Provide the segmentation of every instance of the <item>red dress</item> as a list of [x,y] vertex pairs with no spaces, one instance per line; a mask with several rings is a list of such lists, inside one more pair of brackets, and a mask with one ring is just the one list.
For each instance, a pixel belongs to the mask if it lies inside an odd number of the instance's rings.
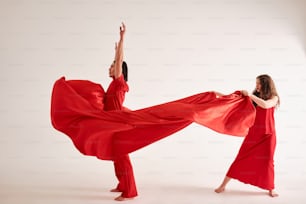
[[[132,165],[128,154],[124,155],[121,155],[113,159],[114,162],[115,174],[119,182],[116,189],[122,192],[121,196],[128,198],[137,196],[137,192],[135,180]],[[109,86],[106,92],[104,99],[104,111],[119,110],[123,110],[123,104],[125,97],[125,93],[129,91],[128,85],[124,79],[122,74],[119,78],[113,80]]]
[[51,100],[51,121],[54,128],[68,136],[79,151],[85,155],[95,156],[104,160],[112,160],[117,157],[128,154],[173,134],[194,122],[207,127],[222,134],[238,136],[245,136],[249,128],[253,125],[255,117],[255,109],[249,97],[244,97],[238,92],[233,93],[223,97],[217,98],[214,92],[205,92],[197,94],[181,99],[142,109],[132,111],[128,110],[114,110],[106,111],[102,109],[103,105],[102,102],[105,95],[104,91],[101,85],[84,80],[66,80],[64,76],[54,83]]
[[258,106],[256,108],[256,116],[254,124],[249,130],[249,131],[243,142],[238,154],[236,158],[230,167],[227,173],[227,176],[232,178],[237,179],[242,182],[249,184],[268,190],[274,190],[274,155],[276,144],[276,136],[274,120],[274,107],[268,109],[264,109]]

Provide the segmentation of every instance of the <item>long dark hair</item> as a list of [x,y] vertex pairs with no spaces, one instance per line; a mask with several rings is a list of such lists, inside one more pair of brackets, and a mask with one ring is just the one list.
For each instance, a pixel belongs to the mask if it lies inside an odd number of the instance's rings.
[[124,77],[125,81],[128,81],[128,67],[126,62],[124,60],[122,63],[122,73]]
[[261,86],[261,90],[258,92],[255,87],[255,89],[253,92],[253,94],[260,98],[264,99],[265,100],[271,99],[272,97],[277,96],[278,98],[278,102],[277,104],[279,107],[280,103],[280,98],[277,92],[274,82],[270,76],[266,74],[264,74],[256,77],[257,81],[258,79]]

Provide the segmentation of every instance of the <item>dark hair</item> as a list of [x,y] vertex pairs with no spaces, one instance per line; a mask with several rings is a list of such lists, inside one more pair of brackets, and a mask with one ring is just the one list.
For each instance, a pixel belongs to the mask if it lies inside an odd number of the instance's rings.
[[271,99],[274,96],[278,96],[278,101],[277,105],[280,105],[280,99],[275,86],[274,82],[270,76],[266,74],[264,74],[256,77],[256,79],[258,79],[261,86],[261,89],[259,93],[256,89],[253,92],[253,94],[265,100]]
[[128,81],[128,67],[126,62],[124,60],[122,63],[122,73],[124,77],[125,81]]

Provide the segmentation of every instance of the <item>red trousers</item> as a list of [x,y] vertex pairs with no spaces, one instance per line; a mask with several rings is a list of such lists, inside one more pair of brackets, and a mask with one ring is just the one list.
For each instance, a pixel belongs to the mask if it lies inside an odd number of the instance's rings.
[[124,155],[115,159],[114,162],[115,174],[119,182],[116,188],[120,191],[122,192],[122,197],[129,198],[137,196],[137,191],[134,177],[132,165],[130,161],[130,159],[128,155]]

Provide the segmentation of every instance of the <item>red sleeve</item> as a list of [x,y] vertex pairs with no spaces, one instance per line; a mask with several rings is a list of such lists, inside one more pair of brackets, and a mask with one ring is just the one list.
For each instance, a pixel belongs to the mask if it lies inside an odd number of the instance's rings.
[[128,86],[125,80],[124,79],[123,75],[122,75],[116,79],[114,79],[114,86],[115,86],[117,91],[121,91],[128,92],[129,90]]

